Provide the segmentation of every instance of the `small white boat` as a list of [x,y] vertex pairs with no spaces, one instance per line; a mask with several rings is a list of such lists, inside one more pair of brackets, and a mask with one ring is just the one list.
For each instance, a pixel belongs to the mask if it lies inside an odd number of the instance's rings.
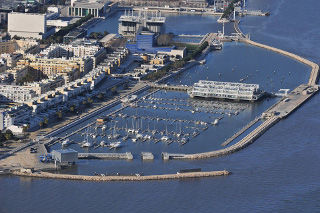
[[142,139],[143,137],[143,135],[141,134],[137,134],[136,137],[138,139]]
[[182,144],[183,143],[187,143],[189,140],[190,139],[185,137],[181,139]]
[[107,144],[107,142],[105,141],[101,141],[100,144],[102,146],[106,146]]
[[110,147],[114,148],[118,148],[122,147],[122,143],[119,141],[115,142],[110,143]]
[[158,132],[155,130],[154,130],[150,133],[153,135],[154,135]]
[[102,127],[102,131],[105,131],[107,127],[108,126],[104,125]]
[[214,123],[212,124],[217,125],[219,121],[219,120],[220,119],[215,119]]
[[164,136],[160,139],[163,141],[169,141],[171,139],[167,136]]
[[81,148],[89,148],[93,146],[93,143],[89,142],[84,142],[81,146]]
[[114,134],[113,137],[113,139],[117,139],[120,138],[120,134]]
[[68,139],[64,139],[66,140],[62,141],[62,146],[67,146],[71,144],[73,142]]
[[127,135],[125,136],[121,139],[126,140],[130,137]]
[[131,128],[126,131],[129,133],[134,133],[136,131],[132,128]]
[[137,142],[137,138],[132,138],[132,142],[135,142],[133,143]]
[[150,135],[146,135],[145,134],[144,139],[146,139],[150,140],[151,138],[151,136]]

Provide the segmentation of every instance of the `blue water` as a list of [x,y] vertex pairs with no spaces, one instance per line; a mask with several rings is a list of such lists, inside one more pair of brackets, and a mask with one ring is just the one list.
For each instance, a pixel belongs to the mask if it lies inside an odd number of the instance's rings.
[[[163,162],[159,160],[149,163],[118,161],[109,165],[103,161],[94,164],[92,171],[105,165],[107,171],[116,171],[123,168],[123,171],[151,173],[149,174],[173,173],[180,169],[200,167],[204,170],[220,170],[225,169],[235,173],[227,177],[198,179],[194,180],[156,181],[136,183],[125,182],[98,183],[90,182],[21,178],[17,177],[0,177],[0,184],[1,198],[0,212],[148,212],[152,211],[159,212],[320,212],[320,184],[319,173],[320,151],[319,137],[320,113],[318,109],[320,101],[320,96],[316,95],[289,117],[281,121],[262,136],[253,144],[243,150],[228,156],[194,161],[175,161]],[[271,17],[243,17],[240,26],[244,33],[251,33],[251,39],[296,53],[317,63],[320,56],[319,49],[319,19],[316,11],[319,6],[319,2],[315,0],[310,0],[306,3],[296,0],[247,0],[248,9],[267,9],[268,5],[271,13]],[[278,67],[282,66],[281,56],[273,57],[269,55],[263,65]],[[225,63],[226,71],[233,67],[235,63]],[[82,161],[89,167],[93,165],[87,161]],[[256,66],[246,68],[254,71]],[[305,83],[305,76],[300,76]],[[300,70],[304,72],[304,65]],[[241,76],[235,76],[236,80]],[[75,172],[80,172],[75,168]]]

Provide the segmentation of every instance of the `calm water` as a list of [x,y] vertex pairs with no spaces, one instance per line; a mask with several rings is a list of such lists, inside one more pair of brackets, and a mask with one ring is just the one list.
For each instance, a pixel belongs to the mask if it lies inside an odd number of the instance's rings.
[[[320,170],[318,165],[320,158],[319,132],[320,114],[318,108],[320,100],[320,96],[316,95],[309,102],[299,109],[290,117],[280,122],[246,149],[231,155],[217,158],[193,161],[174,161],[164,162],[156,159],[153,163],[142,163],[136,159],[132,162],[120,161],[98,161],[94,163],[87,161],[81,161],[74,169],[73,173],[87,173],[82,168],[89,167],[92,172],[98,169],[105,168],[106,172],[113,171],[143,172],[149,174],[174,173],[179,169],[200,167],[204,170],[217,170],[226,169],[233,172],[233,175],[226,177],[194,180],[130,183],[88,183],[84,182],[7,177],[0,177],[1,202],[0,212],[107,212],[148,212],[152,211],[163,212],[311,212],[320,212]],[[320,55],[319,50],[319,20],[315,11],[319,4],[317,0],[311,0],[301,6],[301,1],[295,0],[248,0],[248,9],[266,9],[269,3],[271,17],[247,17],[243,18],[240,26],[244,33],[250,33],[252,39],[290,51],[317,62]],[[207,66],[213,63],[219,70],[210,70],[210,76],[203,70],[189,71],[193,77],[195,72],[202,77],[209,77],[216,81],[219,71],[224,70],[221,77],[223,81],[224,73],[230,72],[230,77],[236,81],[252,73],[252,81],[258,81],[265,82],[267,73],[262,74],[262,70],[273,73],[274,68],[279,75],[281,70],[299,70],[291,73],[294,81],[289,81],[285,75],[286,88],[292,88],[301,82],[305,82],[307,75],[300,74],[309,71],[305,66],[287,59],[259,49],[237,45],[226,45],[223,51],[211,53],[210,59]],[[239,59],[231,57],[219,60],[220,54],[232,54],[233,51]],[[240,70],[245,74],[232,74],[232,69],[235,65]],[[208,25],[204,25],[201,33],[206,31]],[[259,76],[254,76],[256,69],[259,69]],[[185,78],[186,84],[188,78],[181,76],[177,81]],[[282,84],[275,84],[275,88],[281,88]],[[259,59],[259,55],[266,60]]]

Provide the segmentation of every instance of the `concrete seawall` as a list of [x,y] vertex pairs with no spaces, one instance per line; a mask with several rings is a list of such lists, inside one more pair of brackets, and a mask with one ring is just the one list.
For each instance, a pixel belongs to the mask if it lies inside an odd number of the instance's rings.
[[217,157],[233,153],[242,149],[246,147],[252,143],[265,132],[274,125],[280,120],[280,117],[276,116],[274,116],[268,119],[241,140],[237,143],[227,148],[215,151],[201,153],[193,154],[189,154],[184,156],[184,159],[199,159],[206,158]]
[[225,171],[211,171],[209,172],[195,172],[191,173],[171,174],[160,175],[140,176],[92,176],[78,175],[56,174],[46,172],[36,173],[31,173],[13,172],[12,174],[20,176],[34,177],[39,178],[45,178],[62,179],[71,180],[94,181],[99,181],[103,182],[110,181],[137,181],[168,180],[177,179],[198,178],[209,177],[224,176],[232,174],[231,172]]

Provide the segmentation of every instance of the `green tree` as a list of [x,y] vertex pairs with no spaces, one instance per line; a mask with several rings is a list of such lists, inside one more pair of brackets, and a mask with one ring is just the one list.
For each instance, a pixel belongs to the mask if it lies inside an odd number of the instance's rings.
[[24,136],[27,131],[28,129],[28,126],[23,126],[23,130]]
[[71,113],[72,112],[75,112],[75,106],[73,104],[70,108]]
[[88,97],[87,101],[89,105],[92,105],[93,104],[93,100],[89,97]]
[[63,115],[61,111],[57,111],[56,113],[56,117],[57,116],[59,120],[61,120]]
[[98,97],[100,100],[104,98],[104,94],[102,93],[101,92],[98,96]]
[[43,122],[41,121],[39,122],[40,130],[42,128],[43,124]]
[[10,140],[13,136],[13,134],[11,130],[7,130],[4,135],[4,136],[6,140]]
[[48,124],[48,120],[46,116],[44,119],[44,125],[46,126]]

